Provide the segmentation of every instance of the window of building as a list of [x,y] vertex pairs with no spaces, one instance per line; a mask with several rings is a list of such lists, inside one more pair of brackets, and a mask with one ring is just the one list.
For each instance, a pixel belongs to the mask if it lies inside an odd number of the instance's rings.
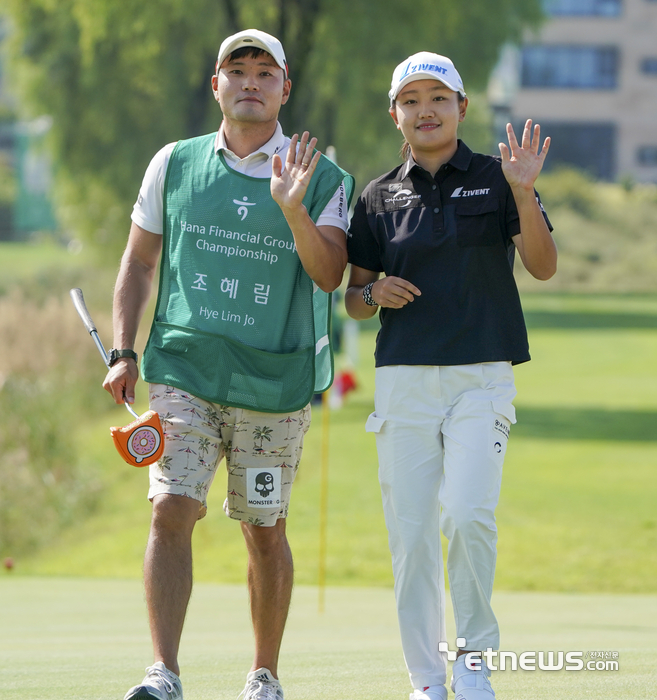
[[620,15],[622,7],[622,0],[543,0],[544,9],[546,14],[554,16],[603,16],[614,17]]
[[[613,181],[616,176],[615,154],[616,150],[616,128],[613,123],[597,122],[551,122],[541,120],[541,139],[550,135],[551,139],[550,149],[545,164],[546,171],[561,165],[570,165],[587,171],[593,176],[602,180]],[[519,124],[521,133],[523,126]]]
[[640,165],[647,167],[657,167],[657,146],[643,146],[638,148],[637,155],[637,159]]
[[521,78],[523,87],[536,88],[598,89],[616,89],[619,64],[618,51],[616,47],[604,46],[541,45],[524,46],[522,52],[522,71]]
[[657,74],[657,57],[649,57],[642,60],[641,65],[641,71],[646,74]]

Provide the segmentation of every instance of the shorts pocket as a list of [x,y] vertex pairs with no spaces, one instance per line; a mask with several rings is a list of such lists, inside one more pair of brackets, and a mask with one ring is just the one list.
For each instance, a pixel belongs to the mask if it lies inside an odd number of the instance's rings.
[[502,242],[502,236],[498,218],[499,203],[497,199],[491,198],[478,203],[464,203],[456,205],[456,219],[457,243],[459,247],[492,246]]

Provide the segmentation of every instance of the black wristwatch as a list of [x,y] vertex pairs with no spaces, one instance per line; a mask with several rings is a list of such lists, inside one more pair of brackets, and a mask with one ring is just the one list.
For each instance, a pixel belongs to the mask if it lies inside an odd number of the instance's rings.
[[370,306],[378,306],[377,302],[373,300],[371,292],[374,282],[367,284],[363,289],[363,298],[366,304]]
[[124,358],[131,358],[137,362],[138,356],[134,350],[130,349],[124,349],[118,350],[113,348],[109,350],[108,359],[108,364],[111,368],[119,359]]

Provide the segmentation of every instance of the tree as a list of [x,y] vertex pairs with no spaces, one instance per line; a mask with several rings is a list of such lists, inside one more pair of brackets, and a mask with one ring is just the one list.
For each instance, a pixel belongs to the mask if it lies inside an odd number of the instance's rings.
[[503,42],[519,38],[522,28],[540,21],[540,0],[470,0],[465,4],[442,0],[417,0],[413,3],[385,0],[256,0],[238,4],[236,0],[161,0],[156,3],[116,0],[6,0],[14,30],[10,48],[15,86],[25,116],[52,115],[54,122],[49,141],[53,157],[59,215],[67,229],[103,247],[123,248],[130,214],[146,165],[155,152],[166,143],[217,129],[221,116],[209,86],[221,38],[252,25],[279,36],[285,47],[293,84],[292,97],[280,115],[286,133],[308,129],[319,138],[320,148],[336,145],[342,166],[355,173],[360,183],[393,166],[399,139],[388,121],[386,96],[393,67],[411,53],[428,49],[452,56],[469,90],[483,87]]

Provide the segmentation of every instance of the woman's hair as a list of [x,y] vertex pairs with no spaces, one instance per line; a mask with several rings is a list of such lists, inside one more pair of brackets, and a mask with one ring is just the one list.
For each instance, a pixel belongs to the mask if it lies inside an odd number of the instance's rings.
[[[400,155],[402,160],[406,161],[411,153],[411,148],[409,143],[404,139],[403,143],[400,150]],[[458,101],[460,105],[464,102],[465,98],[460,92],[457,92]],[[395,109],[396,105],[396,101],[393,99],[391,109]]]

